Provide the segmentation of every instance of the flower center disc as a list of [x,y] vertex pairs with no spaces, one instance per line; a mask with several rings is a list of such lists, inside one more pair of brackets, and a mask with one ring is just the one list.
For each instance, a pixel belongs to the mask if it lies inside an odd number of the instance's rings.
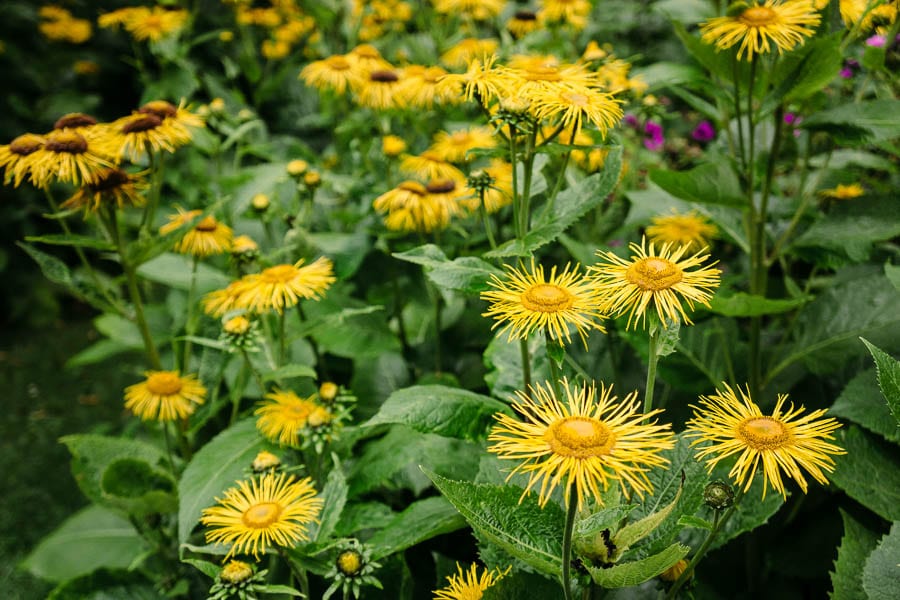
[[745,26],[756,28],[774,24],[777,20],[777,14],[772,8],[761,6],[757,6],[746,9],[740,16],[739,19]]
[[81,154],[87,151],[88,145],[86,139],[81,135],[73,131],[63,130],[55,130],[48,140],[45,146],[47,150],[57,153]]
[[424,196],[427,192],[427,189],[422,185],[417,182],[409,181],[401,183],[398,187],[402,190],[413,193],[420,196]]
[[162,123],[162,119],[158,116],[151,113],[141,114],[125,123],[121,128],[121,132],[124,134],[146,132],[158,128]]
[[352,576],[359,572],[362,565],[361,557],[358,552],[349,550],[339,554],[337,561],[337,565],[343,574]]
[[563,100],[574,105],[579,107],[583,107],[588,104],[589,98],[582,94],[575,93],[563,92],[560,96]]
[[551,284],[538,284],[531,287],[522,294],[521,301],[524,307],[529,310],[536,312],[553,313],[562,311],[571,307],[574,299],[572,295],[566,290],[558,286]]
[[296,269],[291,265],[280,265],[264,270],[260,275],[262,280],[268,283],[288,283],[296,274]]
[[667,289],[682,281],[683,272],[677,265],[665,259],[654,257],[641,259],[630,266],[626,272],[625,276],[628,281],[645,290],[656,291]]
[[615,445],[615,436],[606,425],[597,420],[584,417],[568,417],[552,423],[544,435],[544,439],[548,444],[553,452],[558,455],[582,459],[610,454]]
[[370,81],[373,82],[390,84],[399,81],[399,77],[395,72],[388,70],[377,70],[370,73]]
[[345,58],[341,56],[333,56],[326,59],[326,62],[331,69],[341,71],[349,70],[351,66],[349,62]]
[[20,156],[27,156],[41,149],[44,145],[44,140],[41,138],[32,134],[25,134],[14,139],[9,145],[9,151]]
[[169,396],[174,395],[180,392],[182,388],[182,381],[176,374],[167,372],[161,373],[153,373],[148,379],[146,384],[148,389],[152,394],[162,396]]
[[256,529],[262,529],[267,527],[278,520],[282,512],[282,508],[279,504],[271,502],[266,502],[253,505],[244,512],[242,516],[242,522],[248,527]]
[[212,232],[216,230],[218,225],[217,221],[211,216],[207,216],[198,223],[195,227],[195,231],[206,232]]
[[768,450],[780,448],[790,439],[790,433],[782,423],[770,417],[755,417],[744,421],[738,426],[737,431],[740,438],[753,448],[757,450]]
[[528,69],[524,74],[524,79],[531,81],[559,81],[562,79],[557,68],[550,66],[545,66],[541,67],[536,67]]

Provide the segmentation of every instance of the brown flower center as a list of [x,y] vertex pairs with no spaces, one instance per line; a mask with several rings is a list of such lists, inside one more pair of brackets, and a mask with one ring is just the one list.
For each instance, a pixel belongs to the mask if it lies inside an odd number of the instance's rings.
[[614,449],[616,440],[614,433],[601,421],[586,417],[567,417],[551,424],[543,436],[553,453],[557,455],[582,459],[607,455]]
[[521,303],[527,309],[534,312],[554,313],[566,310],[572,306],[574,298],[570,292],[554,284],[542,284],[533,285],[521,295]]
[[201,232],[213,232],[218,228],[218,223],[215,218],[211,216],[208,216],[203,219],[195,226],[195,230]]
[[32,134],[24,134],[14,139],[9,145],[9,151],[20,156],[27,156],[41,149],[45,144],[45,140],[39,136]]
[[53,128],[58,130],[59,129],[69,128],[73,129],[95,125],[98,121],[89,115],[82,113],[69,113],[59,118],[54,124]]
[[87,140],[83,136],[76,132],[69,130],[57,130],[51,133],[45,146],[46,149],[52,152],[59,153],[80,154],[86,152],[88,148]]
[[129,175],[120,169],[109,169],[102,174],[90,187],[94,190],[99,192],[108,191],[118,188],[129,182]]
[[272,502],[263,502],[250,507],[242,514],[242,521],[245,526],[254,529],[263,529],[268,527],[277,521],[281,515],[283,509],[280,504]]
[[169,396],[177,394],[182,390],[183,385],[179,376],[173,372],[157,372],[149,376],[146,383],[147,388],[153,395],[164,396]]
[[130,119],[122,126],[121,131],[123,134],[138,133],[148,131],[158,128],[162,123],[162,118],[154,114],[147,113],[149,114],[141,114]]
[[640,259],[628,268],[625,275],[626,280],[647,291],[657,291],[670,288],[683,280],[683,271],[674,263],[666,259],[654,257]]
[[449,193],[454,191],[456,187],[455,181],[448,179],[444,179],[440,180],[430,181],[426,187],[428,193],[435,194]]
[[157,100],[146,103],[137,111],[142,114],[152,114],[162,119],[176,116],[177,112],[177,108],[169,102],[160,100]]
[[537,17],[533,11],[524,10],[520,10],[515,13],[514,18],[520,21],[536,21]]
[[771,417],[753,417],[740,423],[737,428],[737,436],[753,449],[758,450],[772,450],[782,447],[791,439],[791,435],[783,423]]
[[297,274],[297,269],[292,265],[279,265],[266,269],[260,274],[260,278],[266,283],[285,284],[294,278]]
[[742,12],[738,19],[740,22],[749,27],[757,28],[775,24],[778,20],[777,12],[771,8],[763,6],[755,6],[749,8]]
[[380,83],[394,83],[399,81],[399,77],[394,71],[388,70],[377,70],[370,73],[370,81]]

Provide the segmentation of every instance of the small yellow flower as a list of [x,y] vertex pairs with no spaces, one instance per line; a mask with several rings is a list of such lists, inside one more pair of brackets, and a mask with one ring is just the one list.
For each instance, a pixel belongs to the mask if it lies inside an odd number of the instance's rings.
[[307,161],[300,159],[295,159],[287,163],[286,169],[289,175],[293,177],[298,177],[303,175],[307,170],[309,166]]
[[99,145],[96,137],[76,129],[65,128],[54,130],[46,135],[44,144],[30,155],[26,162],[30,171],[30,180],[37,187],[44,188],[56,181],[78,185],[94,183],[100,175],[113,166],[106,158],[106,153]]
[[487,56],[495,54],[499,47],[498,40],[491,38],[484,39],[470,38],[464,38],[441,55],[440,60],[442,63],[452,68],[462,68],[467,66],[472,60],[480,60]]
[[[174,247],[176,252],[187,254],[201,258],[224,253],[230,250],[233,236],[233,232],[231,228],[217,220],[213,216],[209,215],[202,219],[177,242]],[[173,217],[177,221],[179,217],[177,215]]]
[[387,135],[382,138],[382,150],[385,156],[392,158],[396,157],[403,153],[406,150],[407,146],[406,142],[400,137],[393,135]]
[[281,464],[280,458],[268,451],[260,451],[256,456],[252,462],[251,467],[254,472],[258,473],[278,468]]
[[822,190],[818,193],[824,197],[841,200],[855,199],[864,195],[865,191],[863,187],[858,183],[847,184],[839,184],[834,188]]
[[477,565],[473,563],[468,571],[463,571],[462,566],[457,563],[458,573],[447,577],[448,583],[445,587],[434,592],[433,600],[480,600],[484,592],[495,584],[508,573],[509,569],[502,571],[498,569],[494,570],[486,570],[479,575]]
[[580,89],[567,87],[552,86],[552,87],[540,88],[530,95],[534,112],[539,119],[551,119],[564,127],[578,131],[585,120],[594,124],[603,135],[623,117],[621,102],[610,94],[586,86]]
[[506,3],[506,0],[434,0],[435,9],[438,13],[445,14],[466,15],[476,20],[482,21],[490,19],[497,16],[503,9]]
[[691,251],[698,251],[709,245],[711,239],[715,237],[718,232],[717,228],[701,215],[693,211],[686,214],[673,214],[665,216],[656,216],[652,218],[652,225],[646,228],[646,233],[651,242],[661,246],[667,244],[679,246],[684,245],[688,246]]
[[266,438],[284,445],[298,447],[302,444],[299,435],[302,430],[307,427],[309,418],[320,406],[314,401],[315,395],[302,399],[292,391],[277,390],[265,395],[266,400],[255,410],[254,414],[258,415],[257,428]]
[[14,187],[18,187],[30,174],[31,165],[36,157],[41,155],[37,152],[44,148],[46,138],[37,134],[26,133],[15,138],[7,145],[0,146],[0,168],[4,169],[3,183],[7,184],[13,181]]
[[419,155],[410,155],[403,158],[400,164],[400,170],[404,173],[414,176],[426,181],[431,180],[446,179],[460,181],[465,179],[464,174],[456,167],[433,150],[427,150]]
[[469,151],[477,149],[488,149],[496,147],[497,142],[490,127],[473,127],[468,129],[463,129],[450,133],[442,130],[436,134],[433,143],[429,149],[430,153],[442,160],[453,163],[461,163],[471,161],[473,157],[468,155]]
[[586,26],[588,16],[592,8],[591,2],[587,0],[541,0],[541,9],[539,13],[542,19],[549,23],[562,23],[570,25],[574,28],[580,30]]
[[739,61],[745,53],[749,61],[756,55],[770,53],[773,45],[780,52],[789,51],[815,33],[815,27],[820,23],[820,17],[809,0],[765,0],[764,3],[750,5],[738,14],[712,18],[701,26],[702,40],[707,43],[714,44],[718,50],[728,49],[735,45],[740,44],[737,55]]
[[251,565],[245,562],[235,560],[231,560],[223,566],[219,574],[219,579],[230,584],[238,584],[243,582],[250,578],[254,575],[254,571]]
[[207,389],[192,375],[180,376],[178,371],[147,371],[145,381],[129,386],[125,391],[125,407],[143,420],[172,421],[178,419],[185,419],[195,412],[196,407],[204,403]]
[[506,22],[506,28],[514,38],[520,38],[542,27],[541,21],[536,13],[530,10],[517,10],[510,19]]
[[166,101],[157,100],[146,103],[131,115],[119,119],[110,124],[108,138],[105,144],[108,153],[119,161],[126,159],[138,163],[145,155],[162,151],[173,152],[178,148],[190,143],[193,137],[193,130],[205,126],[202,119],[182,106],[177,107]]
[[280,314],[287,308],[293,307],[302,299],[319,299],[335,281],[332,262],[323,256],[308,265],[302,267],[303,259],[294,264],[281,264],[265,269],[261,273],[248,275],[241,279],[238,286],[238,296],[234,306],[261,313],[273,310]]
[[406,100],[401,92],[401,72],[390,68],[384,68],[369,72],[366,77],[358,81],[354,89],[357,101],[360,105],[381,111],[405,107]]

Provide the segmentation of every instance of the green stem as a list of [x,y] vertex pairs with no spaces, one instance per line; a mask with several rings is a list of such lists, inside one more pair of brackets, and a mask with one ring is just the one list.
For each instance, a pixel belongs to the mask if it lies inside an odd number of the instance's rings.
[[434,311],[435,333],[435,365],[436,373],[440,373],[442,369],[441,340],[442,317],[441,304],[441,297],[439,292],[435,290],[434,297]]
[[284,309],[279,314],[279,362],[279,366],[284,366],[286,363],[287,346],[286,339],[286,327]]
[[[547,207],[544,214],[548,214],[552,212],[555,204],[555,200],[562,186],[571,156],[572,151],[570,150],[564,154],[562,163],[553,189],[547,203]],[[576,135],[576,129],[573,127],[568,146],[573,145]]]
[[519,340],[521,356],[523,379],[523,392],[529,397],[531,397],[531,375],[530,354],[527,337]]
[[562,544],[562,584],[565,600],[572,600],[571,581],[570,581],[572,537],[578,504],[578,496],[574,484],[569,484],[568,505],[564,532]]
[[494,237],[492,225],[491,225],[487,210],[485,203],[485,190],[481,189],[479,193],[480,195],[480,210],[485,231],[491,248],[496,249],[497,245]]
[[309,583],[306,570],[295,564],[284,549],[279,548],[279,552],[287,563],[291,572],[293,578],[297,580],[300,586],[300,590],[303,594],[304,598],[309,599]]
[[[747,114],[749,131],[748,158],[746,166],[745,182],[747,194],[747,202],[750,213],[750,294],[755,295],[764,295],[765,291],[761,286],[760,279],[765,275],[760,273],[765,263],[764,243],[765,223],[765,207],[762,202],[757,210],[754,200],[755,178],[755,121],[753,117],[753,100],[757,58],[755,54],[751,60],[750,76],[747,94]],[[750,323],[750,344],[748,362],[750,397],[758,397],[761,379],[761,316],[753,316]]]
[[249,362],[247,359],[245,351],[241,350],[244,355],[244,362],[238,375],[235,387],[231,393],[232,408],[229,425],[233,425],[236,421],[239,413],[240,405],[243,389],[245,388],[249,372]]
[[525,234],[520,235],[520,227],[519,225],[521,218],[520,214],[522,210],[521,203],[521,194],[519,194],[517,160],[517,129],[514,124],[509,124],[510,134],[509,140],[510,150],[510,161],[512,168],[512,184],[513,206],[513,219],[515,227],[516,236],[520,238]]
[[199,263],[199,257],[194,256],[193,260],[190,285],[187,300],[187,313],[185,325],[185,329],[186,339],[184,344],[181,365],[182,363],[182,372],[188,372],[191,355],[191,349],[192,343],[190,338],[194,335],[196,329],[194,303],[195,304],[197,274]]
[[652,410],[653,402],[653,396],[655,384],[658,360],[658,350],[659,328],[662,323],[652,324],[649,335],[649,355],[643,409],[645,415]]
[[161,423],[164,435],[164,440],[168,461],[173,475],[177,474],[173,458],[172,447],[169,431],[169,423],[166,421],[162,421]]

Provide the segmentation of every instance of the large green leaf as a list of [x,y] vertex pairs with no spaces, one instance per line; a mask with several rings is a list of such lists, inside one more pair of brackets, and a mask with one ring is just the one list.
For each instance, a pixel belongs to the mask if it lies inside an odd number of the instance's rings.
[[100,506],[90,505],[71,516],[59,527],[43,539],[40,543],[23,561],[22,566],[35,576],[51,581],[58,582],[84,575],[100,568],[127,568],[143,552],[147,549],[144,541],[131,524],[124,518]]
[[52,590],[46,600],[119,600],[123,599],[134,600],[166,600],[166,596],[156,589],[153,582],[140,572],[121,569],[112,569],[102,568],[90,573],[65,581]]
[[324,543],[333,533],[340,519],[344,508],[347,502],[348,486],[343,472],[337,463],[329,473],[322,491],[323,508],[317,523],[313,524],[310,529],[309,537],[317,543]]
[[459,511],[476,531],[487,540],[501,547],[505,552],[544,573],[559,578],[561,571],[561,541],[565,518],[563,510],[551,501],[541,509],[535,493],[522,497],[523,489],[510,485],[503,486],[484,484],[475,484],[468,481],[454,481],[426,471],[428,475],[440,491]]
[[687,171],[672,171],[656,169],[650,171],[650,180],[670,194],[685,201],[741,207],[746,204],[746,198],[734,169],[725,159],[720,157],[713,162],[708,162]]
[[220,433],[199,450],[186,467],[179,483],[179,495],[180,499],[178,529],[178,541],[185,542],[198,522],[203,509],[215,504],[215,499],[239,480],[249,477],[250,466],[257,453],[267,447],[265,442],[256,429],[255,419],[247,419],[237,423]]
[[900,424],[900,362],[862,337],[863,342],[871,353],[875,362],[879,386],[886,402],[897,423]]
[[900,426],[894,418],[879,389],[875,369],[868,369],[859,373],[849,382],[833,405],[830,410],[831,415],[850,420],[894,442],[900,442]]
[[484,255],[487,257],[530,256],[537,249],[554,240],[587,212],[599,206],[614,189],[619,179],[622,152],[621,148],[612,148],[609,153],[604,164],[604,170],[580,181],[575,185],[561,192],[556,199],[552,212],[545,210],[539,215],[523,239],[510,240]]
[[740,292],[729,295],[716,294],[710,301],[710,310],[715,313],[731,317],[748,317],[783,313],[800,307],[810,299],[805,297],[786,299],[771,299]]
[[[688,32],[681,23],[675,21],[674,26],[676,34],[694,59],[714,75],[723,81],[729,82],[733,80],[735,66],[734,51],[719,52],[715,45],[705,43]],[[745,79],[748,72],[746,61],[736,63],[741,80]],[[704,89],[711,89],[710,82],[705,82]]]
[[690,547],[676,543],[658,553],[641,560],[617,564],[607,568],[596,568],[591,566],[587,567],[594,582],[603,588],[608,589],[627,587],[638,585],[658,575],[671,567],[690,552]]
[[889,534],[883,537],[866,561],[862,579],[863,587],[869,600],[895,600],[900,589],[900,546],[900,521],[894,521]]
[[873,196],[842,203],[835,207],[824,217],[816,222],[794,241],[793,247],[805,254],[806,249],[818,249],[822,248],[845,255],[854,262],[861,262],[868,259],[874,243],[890,239],[900,234],[900,207],[894,197],[881,197]]
[[373,559],[376,560],[401,551],[439,535],[452,532],[465,527],[465,521],[451,503],[440,497],[432,497],[412,503],[390,523],[367,541],[373,548]]
[[399,339],[389,329],[382,306],[372,306],[350,296],[348,288],[331,288],[327,295],[318,301],[304,304],[304,309],[309,319],[301,330],[305,334],[310,332],[318,344],[321,352],[352,359],[373,358],[383,353],[399,350],[401,346]]
[[823,131],[832,135],[838,144],[869,143],[897,138],[900,134],[900,121],[894,116],[900,113],[900,100],[892,99],[882,99],[852,103],[845,103],[833,108],[810,115],[802,121],[801,127],[815,131]]
[[830,573],[833,589],[830,595],[833,600],[869,600],[863,588],[863,570],[867,559],[878,543],[878,535],[856,521],[848,514],[841,510],[841,516],[843,520],[844,532],[834,566],[834,571]]
[[396,258],[425,266],[426,275],[437,285],[445,289],[462,291],[471,294],[477,294],[489,288],[487,284],[492,274],[502,278],[503,272],[489,263],[477,257],[460,257],[450,261],[441,249],[431,243],[407,251],[393,254]]
[[508,406],[492,398],[462,389],[438,385],[423,385],[402,389],[393,393],[381,407],[376,415],[365,424],[369,426],[392,423],[404,424],[422,433],[432,433],[444,436],[473,440],[483,439],[495,413],[510,413]]
[[[510,341],[504,332],[495,336],[486,349],[484,355],[484,362],[488,372],[484,377],[493,395],[500,398],[513,398],[515,391],[524,391],[521,344],[518,340]],[[550,367],[547,355],[544,335],[532,335],[527,341],[530,359],[531,377],[531,382],[542,382],[550,379]]]
[[765,104],[772,106],[779,103],[786,103],[806,98],[828,85],[838,74],[843,64],[843,58],[840,45],[840,34],[813,39],[794,51],[785,54],[776,64],[771,83],[774,89]]
[[[528,598],[541,599],[549,599],[559,597],[561,589],[558,581],[553,581],[540,575],[519,570],[515,570],[503,577],[493,585],[484,590],[481,600],[520,600]],[[508,565],[495,567],[504,570]]]
[[[190,256],[172,253],[163,253],[141,265],[137,271],[141,277],[176,289],[189,290],[191,286],[193,264],[193,260]],[[201,294],[227,286],[231,280],[225,273],[204,263],[200,263],[197,267],[196,282],[196,292]]]
[[835,471],[828,477],[834,484],[845,491],[849,496],[887,520],[900,520],[900,449],[895,445],[889,443],[854,426],[850,426],[845,430],[839,430],[837,443],[846,450],[846,454],[835,457]]

